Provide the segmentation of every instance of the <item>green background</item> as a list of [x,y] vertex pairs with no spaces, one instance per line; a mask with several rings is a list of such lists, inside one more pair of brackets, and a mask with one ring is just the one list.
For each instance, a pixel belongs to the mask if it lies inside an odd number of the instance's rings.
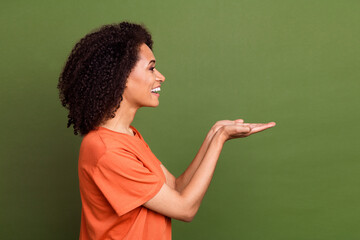
[[11,1],[2,1],[0,12],[1,39],[0,46],[1,115],[0,160],[0,239],[78,239],[81,207],[77,176],[77,157],[81,138],[73,135],[72,129],[66,129],[67,112],[61,107],[56,87],[59,74],[74,44],[88,32],[102,25],[127,20],[146,24],[153,36],[157,68],[167,77],[161,92],[159,108],[140,109],[133,125],[138,128],[156,155],[173,174],[178,176],[191,161],[208,130],[217,120],[243,118],[248,122],[278,122],[275,128],[251,137],[227,142],[224,148],[212,183],[197,215],[191,224],[173,220],[173,239],[315,240],[360,239],[359,121],[360,78],[360,2],[356,0],[302,0],[160,1],[89,1]]

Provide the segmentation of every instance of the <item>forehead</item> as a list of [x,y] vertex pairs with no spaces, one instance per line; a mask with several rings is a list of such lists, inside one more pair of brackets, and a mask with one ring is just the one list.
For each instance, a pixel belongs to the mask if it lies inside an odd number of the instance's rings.
[[146,44],[142,44],[140,47],[139,56],[139,61],[146,61],[147,63],[152,60],[155,60],[155,57],[152,51]]

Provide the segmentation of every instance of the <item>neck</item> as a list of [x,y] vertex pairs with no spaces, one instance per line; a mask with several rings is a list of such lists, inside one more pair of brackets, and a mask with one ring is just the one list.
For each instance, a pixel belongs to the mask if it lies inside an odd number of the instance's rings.
[[125,99],[121,102],[120,107],[116,112],[114,118],[109,119],[102,124],[101,126],[117,132],[125,133],[131,135],[133,135],[133,131],[129,128],[133,120],[138,109],[138,108],[130,106],[129,103],[128,105]]

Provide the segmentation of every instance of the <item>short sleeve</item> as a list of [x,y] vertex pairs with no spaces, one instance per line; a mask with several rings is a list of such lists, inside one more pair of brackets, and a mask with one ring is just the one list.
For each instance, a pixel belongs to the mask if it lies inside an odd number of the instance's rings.
[[143,164],[135,155],[125,150],[121,150],[120,152],[107,152],[100,158],[96,168],[95,169],[93,177],[95,183],[108,201],[119,216],[123,215],[128,212],[142,205],[155,196],[161,188],[164,183],[162,179],[153,173],[147,168]]

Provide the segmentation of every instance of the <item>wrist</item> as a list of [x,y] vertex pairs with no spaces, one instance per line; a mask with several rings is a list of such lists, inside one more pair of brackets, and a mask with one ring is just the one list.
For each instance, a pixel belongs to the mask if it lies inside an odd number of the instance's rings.
[[228,140],[228,137],[226,132],[222,126],[221,128],[217,130],[213,138],[217,138],[216,139],[223,144]]
[[216,134],[216,130],[215,132],[214,128],[211,128],[207,134],[206,138],[211,140],[214,136]]

